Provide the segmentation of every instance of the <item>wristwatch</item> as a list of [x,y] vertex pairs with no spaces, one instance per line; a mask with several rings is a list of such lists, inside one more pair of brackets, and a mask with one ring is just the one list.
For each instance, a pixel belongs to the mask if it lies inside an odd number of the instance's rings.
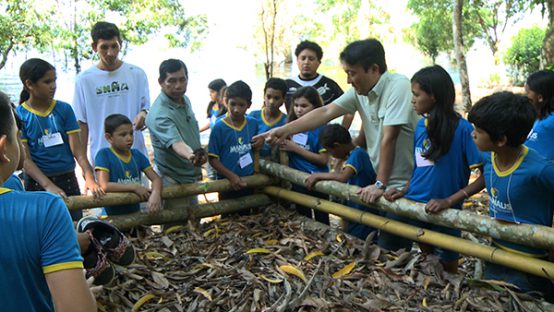
[[377,180],[374,185],[377,189],[384,190],[386,189],[386,185],[382,182],[383,181]]

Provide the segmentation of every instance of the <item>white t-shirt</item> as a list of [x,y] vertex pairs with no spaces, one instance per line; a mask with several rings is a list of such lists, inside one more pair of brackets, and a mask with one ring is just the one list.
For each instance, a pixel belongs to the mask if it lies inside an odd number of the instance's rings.
[[387,72],[382,74],[378,82],[367,95],[358,95],[353,87],[337,99],[333,103],[351,113],[358,111],[361,117],[369,156],[376,173],[379,169],[381,144],[384,126],[390,126],[401,125],[401,129],[396,142],[394,163],[388,184],[390,187],[403,188],[413,173],[413,157],[414,131],[419,118],[413,109],[411,103],[411,88],[410,81],[404,76]]
[[[81,73],[76,80],[74,97],[72,105],[78,121],[87,123],[89,131],[90,154],[89,159],[93,162],[94,158],[99,150],[110,146],[104,135],[104,121],[107,116],[118,113],[126,116],[133,122],[136,115],[142,110],[150,107],[149,87],[146,74],[141,68],[124,62],[116,71],[104,71],[95,66]],[[147,152],[142,131],[135,131],[133,148],[137,149],[147,156]]]

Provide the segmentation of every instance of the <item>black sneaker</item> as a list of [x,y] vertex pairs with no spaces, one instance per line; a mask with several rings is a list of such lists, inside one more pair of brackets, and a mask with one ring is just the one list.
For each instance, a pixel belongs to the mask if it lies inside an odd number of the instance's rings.
[[135,251],[133,246],[127,238],[117,228],[110,224],[102,221],[95,217],[89,216],[81,219],[77,224],[77,232],[85,232],[90,231],[92,235],[99,243],[103,251],[107,254],[107,258],[112,262],[116,264],[126,266],[134,262],[135,256]]
[[109,283],[113,280],[115,273],[114,269],[111,265],[107,260],[107,256],[97,239],[95,239],[90,231],[86,231],[89,235],[91,242],[88,248],[83,255],[83,265],[86,271],[86,278],[94,277],[93,285],[105,285]]

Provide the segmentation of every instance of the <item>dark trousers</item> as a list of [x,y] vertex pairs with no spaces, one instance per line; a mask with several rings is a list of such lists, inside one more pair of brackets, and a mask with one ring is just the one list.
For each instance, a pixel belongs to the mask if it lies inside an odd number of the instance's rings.
[[[63,174],[50,176],[47,176],[54,184],[60,188],[65,192],[67,196],[81,195],[79,185],[74,171]],[[45,191],[40,185],[40,184],[33,179],[27,175],[25,175],[24,184],[25,182],[25,190],[33,192],[34,191]],[[69,210],[70,214],[73,221],[77,221],[81,219],[83,215],[82,210]]]

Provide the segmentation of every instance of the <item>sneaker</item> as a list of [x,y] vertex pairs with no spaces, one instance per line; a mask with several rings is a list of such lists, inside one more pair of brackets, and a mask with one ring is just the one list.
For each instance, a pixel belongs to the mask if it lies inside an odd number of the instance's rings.
[[95,239],[100,243],[101,247],[106,254],[108,259],[112,262],[119,265],[126,266],[134,262],[135,256],[135,251],[133,246],[127,238],[117,228],[110,224],[102,221],[95,217],[88,216],[81,219],[77,224],[77,232],[85,232],[90,231]]
[[89,235],[91,242],[87,250],[83,255],[83,265],[86,271],[86,278],[94,277],[94,281],[93,284],[98,286],[101,285],[105,285],[112,281],[115,275],[115,271],[111,265],[107,260],[107,256],[97,239],[95,239],[90,231],[86,231]]

